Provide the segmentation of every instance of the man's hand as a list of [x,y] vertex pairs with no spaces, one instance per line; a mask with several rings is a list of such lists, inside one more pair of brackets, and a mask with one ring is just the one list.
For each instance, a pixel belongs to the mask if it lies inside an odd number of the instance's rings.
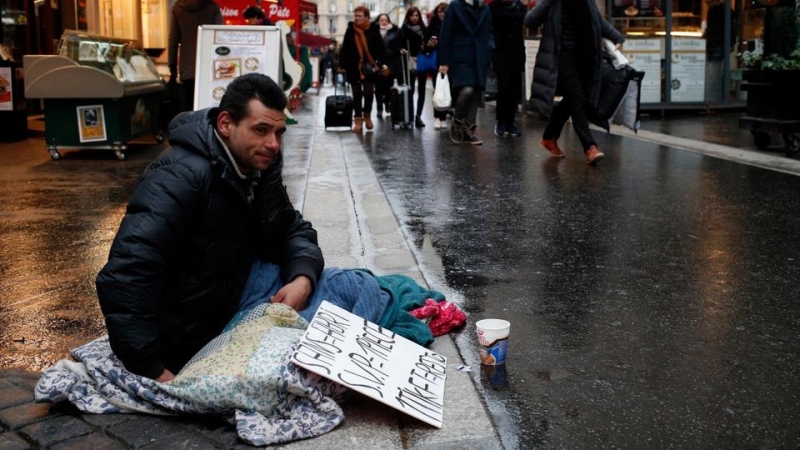
[[443,74],[447,74],[449,69],[449,66],[445,65],[440,65],[439,68],[439,72]]
[[165,369],[159,377],[155,379],[155,381],[163,383],[169,382],[175,378],[175,375],[170,371],[166,369]]
[[272,303],[282,303],[287,305],[298,311],[302,310],[306,305],[308,298],[312,292],[311,285],[311,281],[305,276],[300,275],[282,288],[270,299]]

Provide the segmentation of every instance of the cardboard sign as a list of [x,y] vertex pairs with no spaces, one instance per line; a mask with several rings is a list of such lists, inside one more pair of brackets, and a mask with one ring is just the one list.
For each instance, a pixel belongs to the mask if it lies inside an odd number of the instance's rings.
[[444,391],[446,372],[446,358],[436,353],[326,301],[320,307],[301,340],[297,351],[292,358],[293,362],[304,368],[370,397],[438,428],[442,428]]

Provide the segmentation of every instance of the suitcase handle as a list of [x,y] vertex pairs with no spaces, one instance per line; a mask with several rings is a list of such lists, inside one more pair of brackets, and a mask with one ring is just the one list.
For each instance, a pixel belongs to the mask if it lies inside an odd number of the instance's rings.
[[[342,87],[343,93],[340,97],[338,94],[338,80],[334,80],[334,105],[341,106],[345,105],[348,86],[348,84],[345,79]],[[339,101],[341,98],[341,104]]]

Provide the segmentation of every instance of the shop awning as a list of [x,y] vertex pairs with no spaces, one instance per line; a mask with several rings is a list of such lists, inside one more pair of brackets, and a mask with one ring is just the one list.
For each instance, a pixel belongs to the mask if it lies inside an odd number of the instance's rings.
[[298,42],[300,46],[313,47],[324,47],[333,44],[334,42],[333,40],[320,36],[300,31],[298,37]]

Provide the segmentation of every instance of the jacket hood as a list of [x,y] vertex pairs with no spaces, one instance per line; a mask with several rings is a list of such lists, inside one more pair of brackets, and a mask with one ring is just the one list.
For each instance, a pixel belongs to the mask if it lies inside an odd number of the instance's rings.
[[175,6],[189,12],[197,12],[202,10],[211,4],[214,3],[213,0],[178,0]]
[[171,145],[179,146],[191,151],[202,155],[211,160],[215,160],[221,156],[221,147],[214,133],[214,128],[212,124],[215,109],[210,108],[201,110],[181,113],[170,122],[169,127],[169,141]]

